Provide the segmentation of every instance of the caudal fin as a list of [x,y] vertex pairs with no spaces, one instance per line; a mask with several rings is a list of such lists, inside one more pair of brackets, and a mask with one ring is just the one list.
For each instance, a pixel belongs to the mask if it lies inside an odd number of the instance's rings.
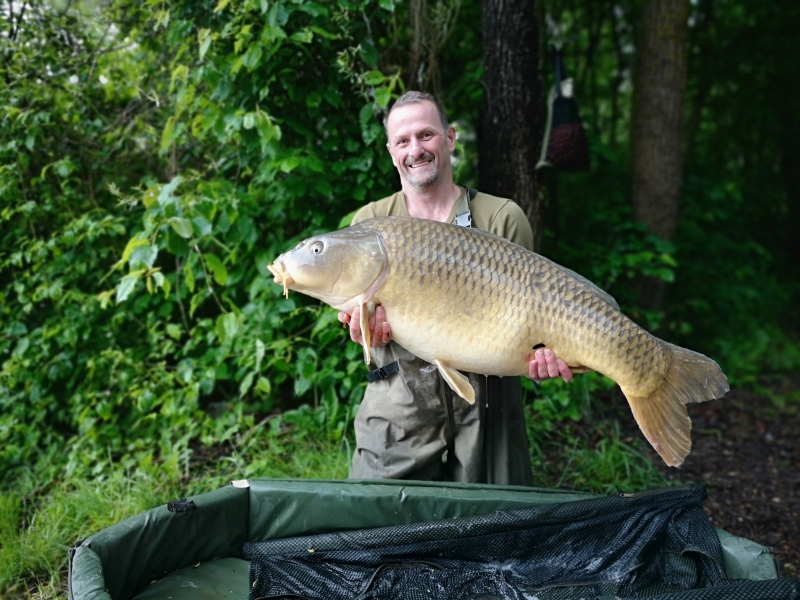
[[677,467],[682,464],[691,449],[691,420],[688,415],[686,407],[687,403],[700,402],[720,398],[729,390],[727,379],[720,369],[716,362],[701,354],[665,342],[672,354],[672,362],[659,387],[648,396],[635,396],[634,393],[621,388],[629,403],[635,418],[645,436],[654,448],[668,465]]

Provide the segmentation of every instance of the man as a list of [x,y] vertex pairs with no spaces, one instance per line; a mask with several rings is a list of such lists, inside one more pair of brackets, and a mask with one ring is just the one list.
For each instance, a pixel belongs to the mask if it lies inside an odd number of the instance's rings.
[[[391,328],[380,305],[370,320],[373,365],[369,385],[355,419],[356,445],[350,477],[412,479],[527,485],[532,483],[527,436],[518,377],[502,378],[468,374],[477,395],[473,406],[453,393],[433,366],[417,358],[391,339]],[[399,98],[384,120],[390,153],[402,183],[402,192],[365,206],[354,215],[353,224],[375,216],[402,215],[472,226],[494,233],[532,250],[532,231],[522,210],[513,202],[457,186],[453,180],[450,157],[455,147],[456,133],[438,102],[431,95],[412,91]],[[566,364],[553,356],[552,350],[538,349],[529,364],[529,377],[537,381],[558,375],[568,382],[573,375]],[[358,309],[351,315],[339,313],[339,320],[350,325],[351,340],[362,343]]]

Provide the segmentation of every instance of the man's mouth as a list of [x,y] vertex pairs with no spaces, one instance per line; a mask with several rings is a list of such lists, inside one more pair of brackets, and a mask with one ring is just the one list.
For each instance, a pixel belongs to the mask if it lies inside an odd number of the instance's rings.
[[408,164],[409,168],[413,169],[425,166],[433,162],[433,158],[425,161],[411,164]]

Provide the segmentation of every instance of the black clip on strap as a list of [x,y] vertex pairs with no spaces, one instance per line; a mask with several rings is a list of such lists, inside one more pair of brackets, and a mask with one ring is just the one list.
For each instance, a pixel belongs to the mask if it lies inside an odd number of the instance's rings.
[[369,372],[367,376],[369,383],[373,383],[377,381],[381,381],[387,379],[390,375],[399,371],[399,366],[398,361],[395,361],[385,366]]

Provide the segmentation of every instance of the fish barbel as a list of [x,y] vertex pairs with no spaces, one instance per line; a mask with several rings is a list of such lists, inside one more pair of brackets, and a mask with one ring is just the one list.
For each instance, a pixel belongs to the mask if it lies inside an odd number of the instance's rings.
[[656,338],[622,314],[611,296],[580,275],[541,256],[485,231],[408,217],[377,217],[341,230],[307,239],[268,266],[278,285],[309,295],[350,314],[360,306],[365,362],[370,363],[368,318],[378,303],[384,307],[394,340],[412,353],[435,365],[455,392],[472,403],[475,391],[460,370],[487,375],[510,376],[526,375],[535,347],[543,344],[575,372],[595,370],[609,377],[620,386],[644,435],[668,465],[679,466],[691,449],[691,423],[685,404],[722,397],[730,388],[718,365],[706,356]]

